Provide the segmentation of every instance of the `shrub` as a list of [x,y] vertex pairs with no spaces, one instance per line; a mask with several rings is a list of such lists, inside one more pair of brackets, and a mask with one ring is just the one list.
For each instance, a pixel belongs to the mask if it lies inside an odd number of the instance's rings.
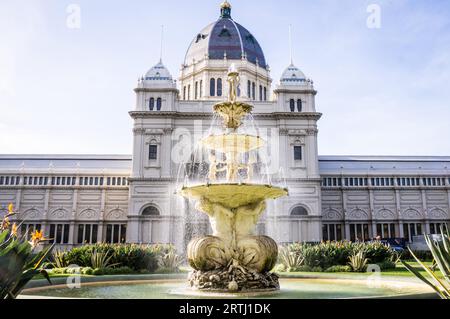
[[35,248],[42,242],[46,241],[42,231],[36,230],[31,236],[30,242],[27,234],[18,237],[17,231],[20,226],[10,222],[9,218],[15,214],[13,210],[13,204],[8,204],[8,212],[0,221],[0,299],[15,299],[20,293],[28,282],[36,275],[41,274],[51,283],[48,274],[43,266],[44,263],[49,256],[54,245],[48,247],[37,253]]
[[92,275],[98,276],[103,275],[104,275],[104,269],[97,268],[93,270]]
[[62,251],[54,251],[51,256],[51,260],[50,265],[55,268],[64,268],[69,266],[69,264],[67,261],[66,256],[66,252]]
[[[144,268],[148,272],[154,272],[158,266],[158,252],[164,251],[164,246],[157,246],[130,244],[94,244],[74,248],[64,254],[68,264],[75,264],[82,267],[103,268],[105,267],[100,262],[103,258],[103,261],[108,260],[108,264],[112,267],[128,267],[135,271],[139,271]],[[94,253],[99,260],[93,260]]]
[[65,273],[68,274],[81,274],[82,268],[80,267],[68,267],[66,268],[65,269]]
[[299,243],[288,246],[289,250],[299,257],[303,258],[303,264],[310,267],[319,267],[326,269],[336,265],[348,266],[349,258],[361,251],[363,252],[369,263],[380,263],[386,261],[395,259],[396,252],[391,248],[379,242],[363,243],[353,243],[345,241],[346,242],[323,242],[319,244],[307,244]]
[[304,259],[299,255],[289,249],[289,247],[280,247],[279,252],[279,261],[284,268],[284,271],[291,272],[295,272],[302,266]]
[[168,272],[178,272],[182,262],[182,258],[178,255],[176,254],[174,250],[171,250],[159,257],[158,264],[159,268],[164,270]]
[[352,272],[352,267],[348,265],[345,266],[341,265],[335,265],[337,266],[332,266],[326,269],[325,272]]
[[349,264],[353,270],[353,271],[358,272],[365,272],[367,268],[368,261],[363,250],[360,250],[359,252],[349,257]]
[[51,273],[54,274],[64,274],[66,270],[66,268],[53,268],[52,270],[51,268]]
[[91,262],[90,266],[93,268],[99,268],[104,269],[112,267],[119,264],[111,264],[110,261],[113,256],[112,253],[110,256],[110,252],[106,251],[99,251],[95,249],[92,252],[91,258]]
[[93,275],[94,269],[90,267],[84,267],[83,269],[82,267],[81,273],[84,275]]

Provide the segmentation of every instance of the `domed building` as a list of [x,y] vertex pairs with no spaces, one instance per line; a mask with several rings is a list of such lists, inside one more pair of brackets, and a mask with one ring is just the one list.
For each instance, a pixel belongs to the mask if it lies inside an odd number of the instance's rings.
[[139,78],[135,88],[136,102],[129,114],[133,122],[133,153],[129,156],[92,155],[0,155],[0,216],[8,203],[14,202],[17,212],[15,221],[21,222],[21,232],[39,228],[62,249],[87,243],[104,242],[154,243],[173,244],[182,252],[191,238],[211,233],[207,218],[176,193],[180,164],[190,156],[191,145],[201,137],[213,121],[212,105],[228,98],[227,74],[232,65],[240,74],[239,99],[254,105],[253,117],[260,128],[260,134],[268,143],[269,174],[274,181],[284,179],[290,196],[270,203],[258,227],[258,233],[268,235],[280,243],[304,241],[339,240],[366,241],[378,236],[382,238],[401,238],[418,245],[421,233],[437,233],[441,225],[449,223],[450,191],[450,157],[318,156],[318,122],[323,115],[316,110],[314,83],[291,60],[273,90],[269,66],[264,52],[255,35],[232,18],[232,6],[227,0],[221,4],[219,18],[195,34],[186,52],[177,83],[168,68],[161,61]]

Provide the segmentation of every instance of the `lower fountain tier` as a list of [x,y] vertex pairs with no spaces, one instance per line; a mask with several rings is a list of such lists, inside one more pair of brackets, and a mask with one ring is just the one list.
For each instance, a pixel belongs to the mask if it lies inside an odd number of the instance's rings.
[[212,184],[210,185],[202,185],[190,187],[184,187],[181,191],[182,196],[189,199],[200,199],[204,198],[215,204],[219,204],[232,209],[260,202],[267,199],[276,199],[280,197],[288,195],[288,189],[268,185],[252,184]]

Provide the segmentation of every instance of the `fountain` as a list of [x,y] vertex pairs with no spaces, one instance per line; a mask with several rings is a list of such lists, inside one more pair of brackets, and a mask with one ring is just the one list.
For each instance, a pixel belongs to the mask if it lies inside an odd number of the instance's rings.
[[[287,299],[378,298],[394,297],[399,298],[429,298],[435,296],[433,291],[422,283],[398,277],[380,277],[375,274],[342,275],[324,274],[285,274],[280,280],[283,286],[281,292],[278,275],[270,272],[277,260],[278,248],[274,240],[266,236],[255,236],[255,228],[266,207],[266,201],[288,195],[287,190],[272,183],[264,166],[264,158],[257,152],[265,147],[265,142],[250,125],[252,106],[237,100],[237,90],[240,75],[232,68],[229,74],[230,91],[227,102],[214,105],[215,119],[221,123],[214,122],[207,136],[202,139],[190,162],[181,165],[179,177],[184,184],[179,191],[181,195],[196,202],[196,209],[208,215],[213,231],[213,235],[192,239],[187,248],[188,261],[194,270],[189,275],[190,289],[186,288],[185,275],[131,275],[123,276],[83,277],[81,289],[68,289],[66,278],[52,278],[53,285],[49,287],[46,280],[36,280],[22,293],[21,298],[93,298],[160,299],[233,298],[283,298]],[[279,173],[282,180],[284,175],[281,168]]]
[[[251,105],[238,101],[239,74],[232,65],[228,74],[229,90],[228,101],[219,103],[214,106],[214,112],[222,122],[216,133],[210,134],[201,140],[202,158],[207,157],[209,162],[206,169],[201,169],[196,161],[185,167],[185,183],[180,192],[183,197],[197,201],[195,207],[199,211],[207,214],[213,231],[212,235],[193,239],[189,244],[187,250],[187,258],[190,265],[194,270],[189,275],[190,286],[199,290],[229,292],[247,292],[279,290],[278,276],[270,272],[277,260],[278,248],[276,243],[271,237],[255,235],[256,226],[266,207],[266,200],[278,198],[289,194],[287,189],[274,186],[269,183],[254,183],[257,171],[261,171],[262,164],[257,152],[267,144],[260,136],[248,133],[243,124],[253,109]],[[185,185],[195,174],[199,175],[195,185]],[[267,174],[265,170],[262,175]]]

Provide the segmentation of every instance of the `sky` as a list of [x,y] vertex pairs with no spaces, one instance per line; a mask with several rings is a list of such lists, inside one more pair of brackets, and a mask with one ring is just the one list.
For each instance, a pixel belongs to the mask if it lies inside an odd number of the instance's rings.
[[[422,0],[231,0],[233,18],[252,32],[263,48],[275,85],[289,62],[290,56],[288,27],[292,24],[293,61],[315,84],[317,90],[316,109],[324,115],[319,122],[319,155],[419,155],[450,156],[450,2],[445,0],[426,1]],[[160,55],[160,29],[164,25],[163,61],[175,78],[179,76],[179,69],[191,40],[205,26],[218,18],[220,0],[177,1],[173,0],[0,0],[0,154],[132,154],[132,120],[127,113],[134,108],[135,98],[133,90],[139,77],[159,61]],[[372,11],[374,3],[379,11]]]

